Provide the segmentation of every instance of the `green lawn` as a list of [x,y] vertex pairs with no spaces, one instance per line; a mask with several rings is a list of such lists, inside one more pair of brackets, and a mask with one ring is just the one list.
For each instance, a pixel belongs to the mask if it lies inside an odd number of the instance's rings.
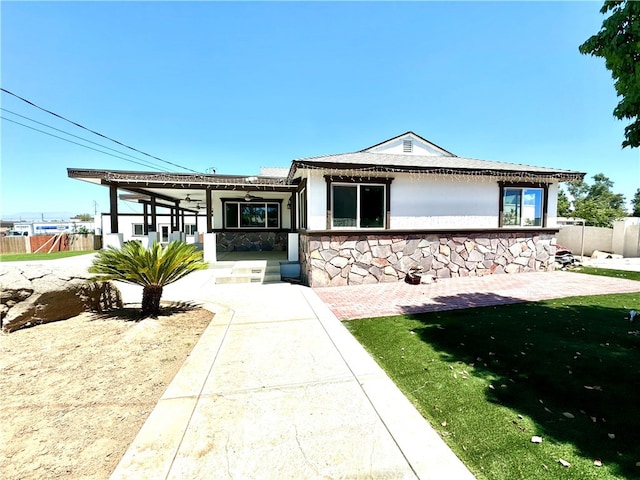
[[[607,479],[640,478],[640,403],[640,319],[631,324],[628,315],[630,309],[640,310],[640,293],[558,299],[542,302],[348,321],[345,325],[381,365],[405,394],[479,479]],[[544,437],[541,444],[530,443],[533,435]],[[559,458],[571,463],[569,468],[560,465]],[[594,466],[594,460],[601,460],[603,467]]]
[[95,251],[62,251],[64,252],[39,253],[6,254],[0,254],[0,262],[23,261],[39,261],[56,259],[96,253]]
[[574,267],[568,271],[572,271],[581,273],[604,276],[640,281],[640,272],[608,269],[592,267]]

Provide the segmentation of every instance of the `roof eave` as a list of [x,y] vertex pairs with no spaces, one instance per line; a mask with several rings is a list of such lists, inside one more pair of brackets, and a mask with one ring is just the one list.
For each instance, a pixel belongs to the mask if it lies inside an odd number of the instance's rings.
[[582,180],[586,174],[581,172],[556,170],[544,171],[505,169],[482,169],[447,167],[427,166],[422,167],[418,166],[388,165],[370,164],[318,162],[297,160],[292,167],[293,174],[298,169],[304,168],[313,169],[336,170],[355,170],[365,172],[396,173],[413,173],[439,175],[447,175],[456,174],[472,176],[509,177],[521,177],[547,179],[553,179],[560,182]]

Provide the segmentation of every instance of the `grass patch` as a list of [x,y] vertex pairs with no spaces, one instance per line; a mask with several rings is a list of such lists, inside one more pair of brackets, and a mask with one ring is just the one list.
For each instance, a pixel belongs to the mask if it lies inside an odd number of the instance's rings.
[[[640,477],[640,441],[640,410],[638,406],[640,391],[640,325],[629,322],[628,313],[631,308],[640,310],[640,293],[568,298],[539,302],[349,321],[345,325],[381,365],[403,392],[479,479],[621,479]],[[530,443],[533,435],[543,436],[543,444]],[[568,469],[559,463],[560,457],[572,464]],[[601,468],[594,465],[596,459],[602,462]]]
[[572,267],[569,271],[594,275],[604,276],[627,279],[630,280],[640,281],[640,272],[632,271],[610,269],[591,267],[586,267],[580,266],[578,267]]
[[0,262],[23,261],[41,261],[65,258],[95,253],[95,251],[92,250],[88,251],[67,251],[47,253],[31,253],[9,254],[0,254]]

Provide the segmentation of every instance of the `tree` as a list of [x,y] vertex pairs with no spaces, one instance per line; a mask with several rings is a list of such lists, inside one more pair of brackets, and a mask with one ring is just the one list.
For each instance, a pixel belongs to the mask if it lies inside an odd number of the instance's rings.
[[558,190],[557,209],[557,215],[560,217],[568,217],[572,214],[571,209],[571,203],[563,190]]
[[625,129],[625,139],[622,143],[622,147],[640,147],[640,73],[637,68],[640,63],[640,2],[628,0],[607,0],[599,11],[603,14],[611,13],[603,22],[600,31],[585,41],[579,48],[580,53],[604,58],[606,67],[612,74],[616,91],[621,100],[613,111],[613,115],[620,120],[626,119],[632,121]]
[[637,189],[633,198],[631,202],[632,206],[632,216],[636,217],[640,217],[640,188],[638,189]]
[[567,187],[569,193],[573,198],[573,211],[570,216],[574,218],[580,218],[584,219],[586,225],[602,227],[612,227],[612,221],[625,217],[626,213],[624,206],[625,200],[623,195],[612,193],[613,183],[605,174],[600,173],[593,176],[594,183],[591,186],[582,180],[569,183]]
[[157,241],[147,250],[139,241],[126,242],[121,248],[110,247],[99,252],[90,267],[88,272],[98,274],[95,280],[116,280],[131,284],[143,286],[142,301],[142,316],[157,316],[160,311],[160,300],[162,295],[163,287],[180,279],[194,271],[207,268],[208,264],[202,260],[202,254],[196,251],[196,246],[177,241],[169,243],[164,249]]
[[72,218],[82,221],[92,221],[93,219],[93,218],[90,214],[84,213],[86,214],[78,214]]

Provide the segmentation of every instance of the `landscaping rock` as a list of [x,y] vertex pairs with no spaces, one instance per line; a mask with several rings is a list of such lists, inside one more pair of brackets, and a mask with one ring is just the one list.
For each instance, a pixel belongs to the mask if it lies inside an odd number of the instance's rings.
[[95,311],[100,312],[122,307],[121,293],[111,282],[94,282],[91,275],[84,270],[77,270],[36,265],[9,266],[5,265],[0,266],[0,298],[2,305],[0,309],[0,326],[3,331],[10,332],[26,327],[71,318],[85,311]]

